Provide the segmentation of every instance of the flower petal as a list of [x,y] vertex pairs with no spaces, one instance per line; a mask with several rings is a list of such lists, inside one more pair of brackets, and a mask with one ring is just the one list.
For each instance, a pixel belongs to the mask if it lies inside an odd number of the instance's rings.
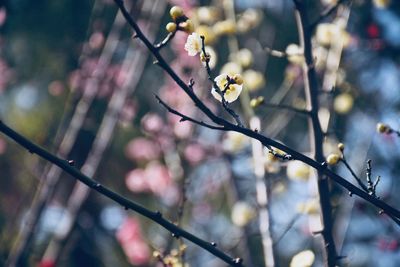
[[233,84],[228,87],[230,88],[226,90],[224,97],[227,102],[230,103],[236,100],[239,96],[242,90],[242,85]]
[[212,88],[211,93],[215,99],[216,99],[221,102],[222,102],[222,98],[220,94],[219,94],[215,88]]

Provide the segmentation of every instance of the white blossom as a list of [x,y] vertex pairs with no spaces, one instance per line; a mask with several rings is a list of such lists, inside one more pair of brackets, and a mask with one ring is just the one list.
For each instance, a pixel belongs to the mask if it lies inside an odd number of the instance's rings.
[[[230,77],[226,74],[221,74],[214,79],[215,82],[221,92],[225,90],[224,94],[224,98],[226,102],[230,103],[236,100],[239,96],[242,90],[243,86],[241,83],[241,85],[237,84],[230,84],[226,90],[225,89],[228,83],[228,77]],[[216,99],[221,102],[222,98],[216,88],[212,88],[211,93],[214,97]]]
[[184,49],[188,52],[189,56],[195,56],[196,54],[201,52],[202,46],[202,40],[199,34],[194,32],[195,33],[193,33],[189,35],[185,44]]
[[310,250],[306,250],[301,252],[300,252],[293,257],[290,264],[290,267],[311,267],[314,262],[315,258],[315,257],[314,253]]
[[231,218],[234,224],[238,226],[242,227],[246,225],[256,216],[256,212],[254,208],[247,203],[243,201],[239,201],[234,204],[234,205],[232,209]]

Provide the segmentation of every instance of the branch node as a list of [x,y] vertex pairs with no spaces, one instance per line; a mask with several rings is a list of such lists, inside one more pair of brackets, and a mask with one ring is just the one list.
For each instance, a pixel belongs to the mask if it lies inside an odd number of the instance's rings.
[[178,234],[174,233],[170,234],[173,235],[171,236],[177,239],[179,239],[180,236]]
[[236,264],[241,264],[243,261],[243,259],[241,258],[236,258],[232,261]]
[[162,217],[162,213],[161,212],[157,210],[155,214],[157,218],[158,217],[161,218]]
[[313,231],[312,234],[314,235],[318,235],[323,234],[323,230],[319,230],[321,231]]
[[193,78],[190,78],[188,85],[191,90],[193,90],[193,85],[194,87],[195,82]]

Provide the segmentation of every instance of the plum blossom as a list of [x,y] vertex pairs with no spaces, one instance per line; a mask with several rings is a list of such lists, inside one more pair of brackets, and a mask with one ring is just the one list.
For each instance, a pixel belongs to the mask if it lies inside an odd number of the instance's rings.
[[161,152],[160,148],[156,143],[149,140],[145,138],[136,138],[132,140],[131,140],[126,147],[125,151],[125,155],[130,159],[134,161],[139,160],[148,161],[153,160],[159,157]]
[[[221,92],[224,92],[224,98],[226,102],[230,103],[236,100],[239,96],[242,90],[243,86],[242,84],[234,83],[232,83],[228,85],[229,80],[234,80],[234,78],[232,78],[226,74],[221,74],[214,79],[215,82]],[[214,97],[216,99],[221,102],[222,98],[220,94],[217,90],[216,88],[212,88],[211,93]]]
[[201,52],[202,46],[202,40],[199,34],[194,32],[188,36],[184,49],[188,52],[189,56],[194,56]]

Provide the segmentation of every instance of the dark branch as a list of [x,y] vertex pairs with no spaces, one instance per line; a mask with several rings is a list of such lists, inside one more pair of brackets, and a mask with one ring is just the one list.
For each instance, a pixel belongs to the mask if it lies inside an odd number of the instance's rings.
[[[311,42],[312,36],[309,25],[310,25],[308,17],[307,8],[304,1],[294,0],[296,12],[296,20],[298,28],[300,44],[304,51],[305,62],[303,64],[304,83],[306,98],[310,111],[308,119],[310,132],[310,139],[314,153],[314,157],[317,162],[321,162],[324,161],[323,147],[323,140],[324,134],[322,130],[318,115],[319,109],[319,102],[318,98],[319,92],[319,88],[317,76],[314,65],[314,60],[312,52],[312,46]],[[330,200],[330,191],[328,181],[322,172],[318,170],[318,186],[319,200],[321,211],[322,230],[321,232],[323,239],[324,256],[325,266],[332,267],[336,266],[337,256],[336,248],[333,237],[332,228],[332,208]]]
[[362,189],[366,192],[368,192],[368,189],[361,180],[355,173],[354,171],[348,163],[344,156],[344,154],[340,160],[350,172],[353,177]]
[[181,122],[188,121],[192,122],[199,125],[212,129],[217,130],[226,131],[226,129],[224,127],[211,125],[202,121],[197,120],[188,116],[183,114],[176,110],[171,107],[160,98],[159,96],[155,95],[156,98],[160,104],[166,108],[169,112],[178,116],[181,117]]
[[172,32],[170,32],[165,38],[164,40],[159,43],[154,45],[155,48],[159,50],[165,46],[172,40],[176,33],[176,31]]
[[371,178],[372,172],[371,162],[370,158],[367,162],[366,177],[368,186],[367,187],[367,192],[371,195],[375,197],[376,197],[376,188],[380,181],[380,176],[378,176],[374,183]]
[[0,120],[0,131],[26,149],[31,153],[36,154],[46,160],[56,165],[76,179],[83,183],[94,190],[119,204],[126,209],[130,209],[153,221],[162,226],[169,231],[176,237],[182,237],[201,247],[232,266],[243,266],[242,263],[236,263],[236,259],[231,257],[211,244],[211,243],[201,239],[177,226],[173,223],[163,218],[161,212],[154,212],[120,195],[80,172],[79,170],[69,164],[68,160],[61,159],[42,148],[34,144],[30,141],[7,126]]

